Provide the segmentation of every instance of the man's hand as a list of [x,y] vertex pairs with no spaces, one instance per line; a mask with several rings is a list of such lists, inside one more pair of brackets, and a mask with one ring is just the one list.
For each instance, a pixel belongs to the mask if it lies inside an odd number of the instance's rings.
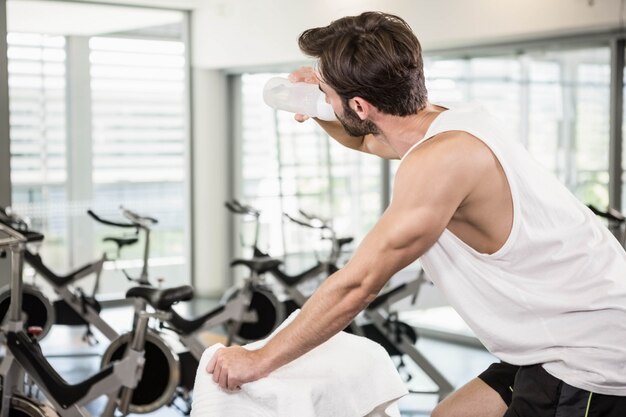
[[[294,83],[298,82],[302,82],[314,84],[319,84],[319,79],[315,70],[311,67],[302,67],[289,74],[288,78],[290,82]],[[301,114],[295,114],[294,119],[300,123],[305,121],[309,119],[309,116]]]
[[238,346],[233,346],[217,350],[209,362],[206,369],[208,373],[213,374],[213,380],[220,385],[221,388],[232,391],[240,389],[242,384],[257,380],[269,374],[269,370],[264,369],[260,351],[250,351]]
[[319,84],[319,79],[317,73],[314,68],[310,67],[300,67],[300,68],[289,74],[288,78],[290,82],[302,82],[314,84]]

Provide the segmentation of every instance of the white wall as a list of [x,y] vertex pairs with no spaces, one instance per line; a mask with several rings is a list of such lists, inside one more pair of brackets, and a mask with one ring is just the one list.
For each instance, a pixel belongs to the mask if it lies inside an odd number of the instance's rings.
[[407,20],[419,38],[425,50],[446,48],[610,29],[618,27],[620,22],[620,0],[314,0],[199,0],[193,14],[193,66],[208,68],[233,68],[282,64],[304,60],[297,47],[297,38],[301,32],[311,27],[326,25],[334,19],[368,10],[379,10],[396,14]]
[[175,11],[147,9],[96,4],[82,4],[74,2],[30,0],[13,1],[7,2],[8,28],[9,32],[41,33],[63,35],[87,36],[126,31],[138,28],[173,24],[181,21],[181,12]]

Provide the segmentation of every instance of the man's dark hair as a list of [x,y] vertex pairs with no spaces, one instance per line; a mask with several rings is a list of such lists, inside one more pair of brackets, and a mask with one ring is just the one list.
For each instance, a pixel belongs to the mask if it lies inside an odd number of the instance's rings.
[[335,90],[346,104],[350,98],[358,96],[363,98],[385,113],[398,116],[406,116],[415,113],[425,107],[427,98],[420,44],[408,24],[400,17],[380,12],[366,12],[356,16],[350,16],[334,21],[329,26],[308,29],[299,36],[299,47],[305,54],[319,59],[318,68],[323,81]]

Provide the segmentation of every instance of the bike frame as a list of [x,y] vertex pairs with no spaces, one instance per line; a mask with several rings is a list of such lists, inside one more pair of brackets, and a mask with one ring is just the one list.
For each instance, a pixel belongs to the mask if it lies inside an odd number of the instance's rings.
[[[80,295],[74,291],[69,287],[90,275],[95,274],[95,278],[94,291],[91,296],[95,296],[95,292],[97,288],[104,264],[108,260],[105,253],[100,259],[83,266],[68,275],[73,277],[69,280],[65,279],[61,280],[43,262],[37,254],[30,251],[29,250],[25,241],[20,249],[20,260],[22,272],[24,261],[32,267],[35,272],[35,276],[42,277],[49,286],[51,286],[55,293],[69,305],[74,311],[85,319],[90,324],[94,325],[107,339],[112,340],[119,336],[117,332],[106,322],[100,317],[99,312],[90,305],[82,302]],[[6,287],[0,290],[3,295],[7,290],[11,291],[11,297],[13,297],[13,293],[10,289]],[[25,223],[20,219],[12,215],[20,223]],[[9,226],[5,227],[15,231],[15,229]],[[41,243],[33,243],[33,245],[38,245]]]
[[[133,389],[141,376],[144,360],[143,344],[148,322],[150,315],[146,313],[142,314],[135,330],[132,346],[122,360],[96,374],[88,390],[78,400],[71,404],[66,404],[64,399],[50,391],[50,379],[57,375],[47,378],[54,371],[35,343],[24,334],[21,307],[23,255],[26,245],[26,239],[16,231],[0,223],[0,231],[7,234],[9,238],[0,239],[0,247],[6,247],[11,255],[11,300],[9,308],[9,320],[2,329],[6,340],[17,339],[15,343],[9,343],[6,355],[0,366],[0,376],[2,376],[2,395],[0,417],[9,417],[10,406],[13,396],[25,396],[24,379],[25,374],[35,383],[53,405],[61,417],[92,417],[84,405],[103,395],[109,398],[103,417],[114,417],[117,406],[117,396],[121,386],[123,391],[120,402],[120,410],[126,415]],[[25,357],[34,359],[24,363]]]

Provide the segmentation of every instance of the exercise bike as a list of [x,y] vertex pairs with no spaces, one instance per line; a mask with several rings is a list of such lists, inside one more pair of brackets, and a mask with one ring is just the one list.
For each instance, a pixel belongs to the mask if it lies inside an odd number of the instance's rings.
[[[6,354],[0,366],[1,388],[0,417],[50,417],[54,416],[67,417],[91,417],[84,405],[101,396],[107,396],[107,403],[100,417],[113,417],[118,409],[124,416],[128,414],[130,401],[133,396],[133,389],[142,375],[144,364],[144,345],[148,322],[151,317],[158,318],[158,313],[139,312],[137,324],[131,333],[130,346],[118,361],[111,364],[89,378],[77,384],[69,384],[58,374],[44,356],[38,343],[37,336],[44,329],[34,326],[25,331],[22,306],[22,273],[26,244],[43,241],[43,235],[30,231],[19,231],[0,222],[0,251],[10,256],[11,264],[11,295],[7,321],[2,327],[2,333],[6,343]],[[150,293],[156,304],[168,308],[176,302],[189,299],[193,293],[191,287],[179,287]],[[48,403],[42,403],[37,396],[33,395],[33,386],[41,391]],[[143,288],[133,290],[128,296],[144,296]]]
[[[111,340],[118,337],[118,333],[106,322],[100,317],[101,306],[94,296],[97,292],[104,263],[109,260],[105,252],[100,259],[82,266],[65,275],[58,275],[48,268],[37,251],[43,240],[29,243],[29,247],[24,248],[23,257],[26,263],[33,268],[36,277],[41,276],[60,298],[52,302],[35,283],[31,284],[23,284],[23,297],[22,308],[26,318],[25,327],[34,326],[41,327],[42,331],[36,336],[39,340],[46,336],[53,324],[77,326],[86,326],[86,331],[82,339],[90,344],[96,344],[97,340],[90,329],[92,325],[100,331],[107,339]],[[28,233],[32,232],[25,220],[9,209],[0,207],[0,223],[15,230],[20,233]],[[6,286],[0,290],[0,321],[5,320],[10,302],[11,289]],[[90,275],[95,275],[95,281],[91,292],[87,293],[80,287],[75,286],[80,281]]]
[[127,222],[122,222],[106,219],[98,215],[92,210],[88,210],[87,214],[95,221],[106,226],[125,229],[130,229],[134,230],[134,234],[129,237],[104,237],[103,242],[114,242],[117,246],[117,258],[120,258],[122,247],[137,244],[142,233],[144,242],[142,260],[142,267],[139,277],[132,277],[125,269],[120,269],[128,281],[136,283],[140,285],[151,285],[148,271],[150,248],[150,239],[152,227],[159,223],[156,218],[141,215],[127,208],[121,206],[120,209]]
[[[258,219],[260,215],[260,211],[248,205],[243,204],[236,200],[232,200],[226,203],[226,207],[235,214],[253,217],[255,222],[255,235],[253,245],[253,252],[256,263],[251,263],[244,259],[233,260],[233,265],[245,265],[254,273],[261,275],[268,273],[274,278],[279,287],[276,291],[283,293],[279,298],[283,299],[286,316],[302,306],[307,300],[309,295],[300,289],[301,285],[314,280],[322,280],[338,270],[337,264],[345,246],[353,241],[352,237],[338,238],[329,221],[300,210],[300,215],[305,219],[298,219],[286,213],[283,214],[286,219],[300,226],[319,231],[321,238],[331,242],[331,250],[326,260],[320,260],[318,256],[315,265],[295,275],[289,275],[280,268],[282,262],[261,250],[258,246],[259,224]],[[273,264],[275,265],[268,269],[265,267]],[[263,263],[264,258],[269,263]]]
[[[159,319],[151,329],[146,338],[146,368],[159,370],[152,378],[146,377],[139,381],[130,404],[130,410],[135,413],[146,413],[157,409],[164,405],[175,406],[184,414],[190,414],[191,395],[200,358],[207,346],[201,338],[204,332],[223,326],[227,332],[227,345],[234,343],[248,343],[268,336],[284,319],[281,305],[269,290],[261,290],[257,282],[258,276],[254,274],[245,281],[243,286],[226,301],[203,315],[192,319],[185,318],[170,306],[162,306],[150,295],[142,298],[159,313]],[[108,346],[101,358],[103,367],[120,357],[130,343],[130,336],[122,335]],[[271,317],[260,315],[256,309],[260,299],[265,300],[272,299],[276,302],[270,307],[264,306],[262,311],[272,311]],[[148,294],[159,290],[153,287],[140,287]],[[182,400],[183,406],[177,405],[177,399]]]
[[[189,414],[194,381],[200,358],[207,347],[201,338],[204,332],[223,327],[226,333],[228,346],[233,343],[244,344],[267,337],[285,318],[284,306],[278,300],[272,291],[264,285],[262,274],[252,271],[249,277],[245,278],[242,285],[234,287],[228,290],[217,307],[198,317],[190,319],[184,317],[171,307],[160,305],[150,294],[158,290],[151,286],[142,287],[147,296],[141,298],[159,313],[159,318],[152,327],[146,338],[146,368],[160,370],[158,375],[143,378],[136,387],[129,408],[133,413],[146,413],[157,409],[164,405],[175,406],[184,414]],[[121,356],[130,342],[130,336],[123,335],[112,341],[102,356],[102,364],[104,367]],[[281,261],[273,261],[266,265],[271,267]],[[233,260],[232,266],[240,264]],[[182,401],[183,405],[177,405]]]

